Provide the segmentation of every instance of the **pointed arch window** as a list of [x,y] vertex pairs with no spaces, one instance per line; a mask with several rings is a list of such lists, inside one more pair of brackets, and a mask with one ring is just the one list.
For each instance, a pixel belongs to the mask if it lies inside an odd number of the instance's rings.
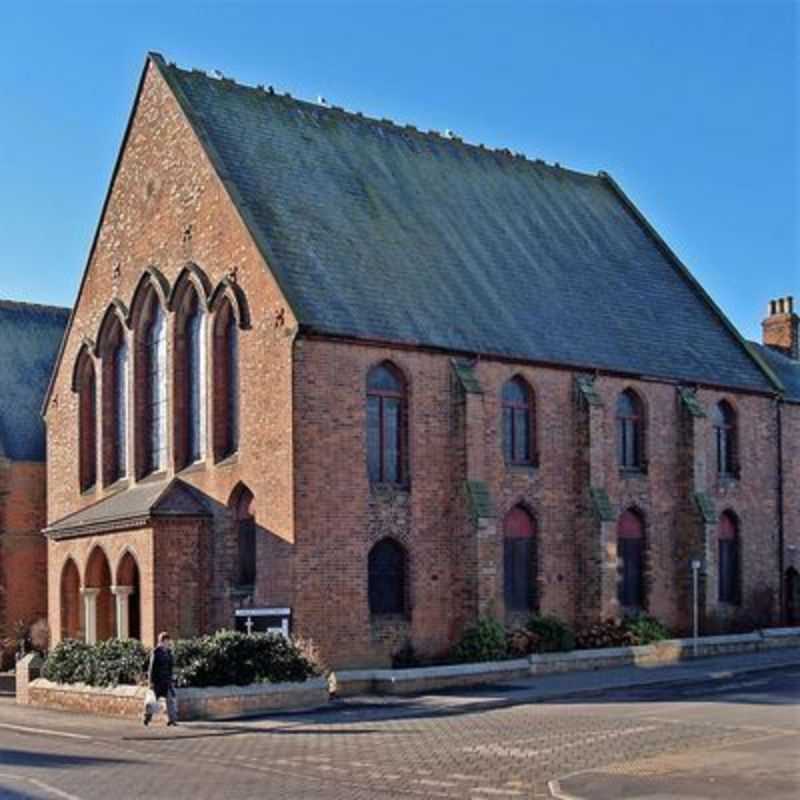
[[623,609],[636,610],[644,608],[645,603],[644,580],[644,527],[642,517],[634,509],[628,509],[619,517],[617,528],[618,581],[618,600]]
[[185,351],[185,390],[184,406],[186,414],[185,435],[185,463],[190,464],[203,459],[205,455],[206,419],[205,409],[206,381],[205,332],[205,315],[196,295],[192,293],[193,298],[184,323]]
[[368,554],[368,597],[370,614],[374,616],[404,614],[406,610],[406,579],[407,561],[405,549],[399,542],[390,538],[385,538],[376,543]]
[[718,599],[720,603],[724,603],[738,605],[740,601],[740,546],[738,521],[732,513],[726,511],[721,515],[718,530]]
[[399,371],[390,363],[383,363],[370,370],[367,380],[367,441],[369,478],[371,482],[401,484],[406,482],[405,466],[406,438],[406,390],[405,383]]
[[520,377],[515,377],[504,384],[502,395],[503,421],[503,440],[505,460],[508,465],[535,465],[536,459],[534,447],[534,403],[533,392],[525,380]]
[[537,567],[535,533],[535,520],[524,508],[517,506],[507,513],[503,523],[504,545],[504,598],[506,611],[531,611],[537,607]]
[[739,471],[737,453],[737,423],[735,411],[727,401],[723,400],[715,406],[713,414],[713,422],[717,471],[720,476],[731,478],[738,477]]
[[216,313],[214,323],[214,446],[216,459],[221,460],[237,452],[239,447],[239,346],[238,323],[230,303],[227,299]]
[[231,500],[231,506],[234,518],[237,544],[237,577],[236,582],[239,587],[251,587],[255,585],[257,574],[257,554],[256,525],[253,494],[245,486],[240,486],[234,493]]
[[145,414],[145,436],[146,472],[156,472],[165,469],[167,464],[167,332],[165,313],[158,301],[153,298],[151,317],[146,329],[143,352],[145,365],[146,391]]
[[76,391],[78,392],[79,484],[81,491],[86,491],[95,486],[97,477],[97,390],[94,364],[91,357],[87,351],[83,350],[80,355],[76,371]]
[[626,390],[620,394],[617,403],[616,413],[617,427],[617,443],[618,459],[620,467],[627,470],[643,470],[645,465],[644,449],[645,433],[643,406],[642,402],[638,395],[633,390]]
[[104,484],[110,485],[128,476],[128,427],[129,349],[123,321],[114,309],[110,308],[101,326],[99,347],[102,361],[102,421],[103,455],[102,459]]
[[114,420],[114,457],[115,479],[119,480],[127,475],[127,469],[128,402],[128,345],[123,335],[114,350],[113,359]]

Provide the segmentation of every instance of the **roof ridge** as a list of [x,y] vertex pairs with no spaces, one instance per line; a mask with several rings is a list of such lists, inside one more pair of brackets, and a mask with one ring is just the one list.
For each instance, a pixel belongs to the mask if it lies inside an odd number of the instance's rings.
[[274,86],[261,84],[251,85],[222,74],[216,76],[198,68],[187,69],[165,59],[159,54],[151,54],[162,57],[165,68],[175,70],[186,75],[201,75],[209,80],[248,91],[280,101],[308,107],[317,112],[326,112],[333,115],[340,115],[355,121],[373,124],[428,141],[448,143],[482,153],[505,157],[511,160],[554,171],[558,173],[570,173],[581,177],[600,178],[601,172],[588,172],[564,166],[558,160],[550,163],[539,157],[532,157],[521,151],[513,151],[507,147],[497,147],[469,141],[447,129],[443,132],[432,129],[425,131],[410,123],[403,124],[388,118],[380,118],[333,104],[329,104],[321,97],[322,103],[293,96],[289,91],[281,93]]
[[70,307],[59,306],[48,304],[37,303],[26,301],[22,301],[4,298],[0,298],[0,308],[13,309],[21,308],[36,309],[55,311],[70,313],[71,309]]

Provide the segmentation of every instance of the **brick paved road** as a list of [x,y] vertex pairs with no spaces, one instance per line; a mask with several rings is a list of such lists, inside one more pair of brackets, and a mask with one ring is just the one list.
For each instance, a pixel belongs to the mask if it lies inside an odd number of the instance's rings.
[[0,703],[0,797],[75,800],[114,800],[140,796],[194,800],[209,798],[323,798],[327,800],[371,798],[468,798],[482,800],[549,797],[624,798],[797,798],[800,788],[797,766],[800,752],[800,668],[787,671],[751,674],[709,684],[616,691],[591,701],[562,701],[489,710],[417,711],[405,706],[349,704],[321,713],[239,723],[184,725],[176,731],[162,727],[144,729],[130,723],[19,709]]

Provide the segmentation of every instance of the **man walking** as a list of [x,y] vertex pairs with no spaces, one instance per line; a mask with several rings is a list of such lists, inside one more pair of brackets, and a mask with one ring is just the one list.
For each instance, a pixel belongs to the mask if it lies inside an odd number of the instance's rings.
[[[177,725],[177,707],[175,691],[173,683],[173,674],[174,660],[172,652],[172,642],[168,632],[161,632],[158,636],[158,642],[151,655],[148,673],[149,688],[154,692],[157,701],[161,698],[165,698],[169,726]],[[146,704],[143,721],[146,727],[152,719],[152,709]]]

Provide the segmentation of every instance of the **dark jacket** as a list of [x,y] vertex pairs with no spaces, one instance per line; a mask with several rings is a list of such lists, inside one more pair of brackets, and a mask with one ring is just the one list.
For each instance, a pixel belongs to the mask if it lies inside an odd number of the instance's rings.
[[156,689],[167,689],[172,687],[174,659],[172,653],[168,648],[159,645],[152,651],[148,673],[149,684]]

